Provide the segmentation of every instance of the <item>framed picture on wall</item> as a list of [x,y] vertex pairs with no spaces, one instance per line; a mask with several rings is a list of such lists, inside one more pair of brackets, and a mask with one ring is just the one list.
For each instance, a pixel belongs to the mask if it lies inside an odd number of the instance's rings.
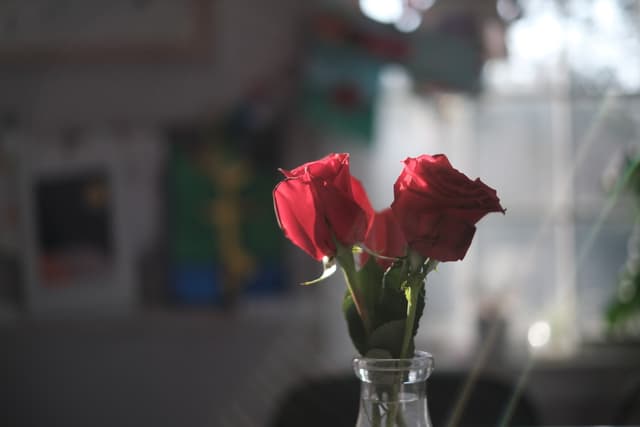
[[26,2],[21,0],[5,0],[0,3],[0,63],[110,62],[131,61],[137,62],[194,59],[204,59],[210,43],[211,15],[211,0],[115,0],[99,2],[82,0],[35,0]]
[[132,277],[132,258],[123,216],[123,179],[110,142],[97,136],[90,136],[76,144],[68,146],[57,141],[44,141],[32,136],[26,138],[21,155],[21,176],[20,195],[24,229],[24,276],[26,280],[25,292],[27,307],[35,314],[65,314],[82,312],[99,313],[128,311],[134,303],[134,293]]

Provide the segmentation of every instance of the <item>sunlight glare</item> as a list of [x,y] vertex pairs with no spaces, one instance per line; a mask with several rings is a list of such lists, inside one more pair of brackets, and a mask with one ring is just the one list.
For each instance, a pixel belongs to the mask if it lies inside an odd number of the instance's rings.
[[498,0],[496,4],[496,10],[498,14],[503,20],[507,21],[511,21],[515,19],[520,15],[521,11],[518,5],[512,0]]
[[412,7],[418,10],[425,11],[432,7],[434,5],[435,1],[436,0],[411,0],[410,3]]
[[551,336],[551,329],[549,323],[545,321],[537,321],[531,325],[528,331],[528,341],[530,346],[534,348],[538,348],[543,346],[547,344]]
[[413,9],[407,8],[404,12],[402,16],[396,21],[395,25],[396,29],[402,32],[408,33],[417,30],[422,22],[422,17],[420,13]]
[[359,5],[363,14],[369,18],[378,22],[386,24],[394,23],[400,19],[404,10],[403,0],[359,0]]

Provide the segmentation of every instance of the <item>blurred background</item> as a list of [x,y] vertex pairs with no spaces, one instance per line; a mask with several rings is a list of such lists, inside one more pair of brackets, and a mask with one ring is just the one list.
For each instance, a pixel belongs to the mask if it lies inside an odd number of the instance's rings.
[[194,0],[36,1],[2,0],[0,10],[0,424],[8,426],[263,426],[278,425],[293,389],[328,378],[354,378],[349,368],[354,353],[341,312],[342,277],[305,289],[297,283],[317,277],[322,267],[283,238],[273,214],[271,191],[280,178],[277,167],[290,168],[333,152],[351,152],[352,171],[364,184],[376,209],[388,207],[403,158],[424,153],[446,153],[456,168],[496,189],[508,214],[486,216],[464,261],[444,264],[428,278],[426,307],[416,345],[434,355],[437,371],[459,379],[448,397],[432,384],[429,401],[447,398],[450,414],[465,410],[466,396],[483,377],[497,378],[507,386],[508,398],[499,402],[504,409],[526,399],[540,424],[640,424],[640,172],[640,0]]

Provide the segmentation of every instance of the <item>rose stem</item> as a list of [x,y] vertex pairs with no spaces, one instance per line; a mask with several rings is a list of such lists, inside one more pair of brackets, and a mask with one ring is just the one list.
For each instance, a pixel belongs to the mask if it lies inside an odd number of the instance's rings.
[[358,293],[352,283],[357,283],[357,278],[354,277],[355,271],[355,264],[353,258],[353,254],[351,250],[346,250],[343,246],[336,242],[337,251],[336,256],[345,276],[346,285],[354,303],[355,308],[363,323],[365,331],[369,334],[371,331],[368,314],[363,308],[359,293]]
[[417,303],[420,292],[420,289],[424,282],[424,277],[418,274],[416,275],[411,274],[409,278],[407,286],[405,289],[405,295],[407,302],[407,315],[401,351],[400,358],[407,358],[411,355],[408,355],[409,347],[413,333],[417,309]]

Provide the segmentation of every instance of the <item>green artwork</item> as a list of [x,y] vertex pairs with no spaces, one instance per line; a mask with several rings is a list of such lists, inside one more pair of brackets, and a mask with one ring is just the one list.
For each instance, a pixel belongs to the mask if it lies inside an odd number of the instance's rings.
[[227,304],[246,294],[266,294],[280,291],[284,285],[280,254],[283,240],[274,217],[271,196],[276,176],[276,166],[257,164],[249,153],[233,148],[233,143],[224,135],[211,136],[204,132],[194,137],[183,137],[172,143],[169,173],[170,229],[173,295],[181,302],[196,304],[203,303]]

